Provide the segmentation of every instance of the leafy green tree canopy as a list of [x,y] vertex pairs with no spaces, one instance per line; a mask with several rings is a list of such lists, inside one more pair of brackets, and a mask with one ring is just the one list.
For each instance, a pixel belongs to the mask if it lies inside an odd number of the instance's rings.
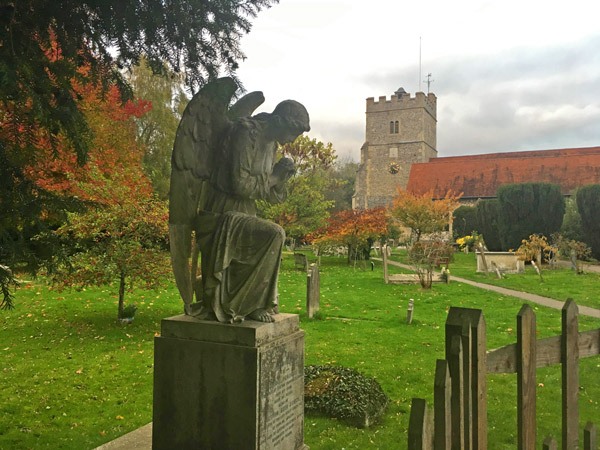
[[[144,161],[144,168],[151,180],[155,193],[164,200],[168,197],[170,182],[171,160],[172,149],[181,114],[188,102],[188,98],[183,91],[180,77],[172,71],[165,76],[155,74],[150,67],[146,58],[141,58],[138,64],[132,67],[128,77],[135,96],[151,103],[152,107],[147,113],[135,118],[137,129],[137,141],[145,148]],[[163,71],[169,71],[166,67]]]
[[288,181],[288,197],[283,203],[273,204],[263,201],[258,201],[259,214],[283,227],[287,235],[299,241],[304,240],[305,236],[324,226],[329,215],[329,210],[335,202],[325,199],[325,191],[336,181],[331,176],[336,158],[335,150],[330,142],[326,144],[302,134],[294,142],[283,145],[279,150],[281,154],[293,160],[297,170],[296,176]]

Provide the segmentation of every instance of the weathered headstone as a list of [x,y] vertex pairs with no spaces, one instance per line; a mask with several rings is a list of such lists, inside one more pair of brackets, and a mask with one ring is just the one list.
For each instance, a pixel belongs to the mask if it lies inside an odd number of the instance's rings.
[[273,323],[246,321],[235,326],[212,321],[200,321],[184,314],[162,320],[162,335],[155,339],[154,403],[153,420],[153,450],[192,449],[306,450],[303,440],[304,357],[303,353],[304,333],[299,328],[298,315],[277,314]]
[[482,262],[485,275],[487,276],[488,270],[488,268],[485,255],[485,250],[483,244],[480,242],[479,241],[478,247],[481,257],[481,262]]
[[409,301],[407,311],[407,324],[411,324],[413,319],[414,305],[414,299],[411,298]]
[[387,247],[386,245],[383,251],[382,250],[383,264],[383,269],[384,281],[387,285],[389,281],[388,266],[388,256]]
[[311,264],[307,276],[307,302],[306,304],[308,317],[312,319],[315,313],[319,311],[320,307],[320,281],[319,266],[315,264]]
[[571,270],[576,271],[574,272],[579,273],[579,268],[577,258],[577,254],[575,250],[571,250],[570,254]]

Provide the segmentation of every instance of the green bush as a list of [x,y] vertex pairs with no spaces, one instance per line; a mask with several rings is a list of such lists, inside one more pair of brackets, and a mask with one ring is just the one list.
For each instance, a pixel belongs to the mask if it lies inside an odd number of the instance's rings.
[[318,413],[342,420],[354,426],[361,428],[368,427],[377,422],[384,412],[390,400],[375,379],[363,376],[354,369],[338,366],[313,366],[305,366],[304,374],[305,378],[305,413]]

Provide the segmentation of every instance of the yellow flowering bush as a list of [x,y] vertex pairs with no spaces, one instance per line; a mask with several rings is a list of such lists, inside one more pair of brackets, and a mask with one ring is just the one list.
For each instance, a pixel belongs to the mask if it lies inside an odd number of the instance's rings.
[[473,248],[479,240],[480,239],[480,235],[473,231],[471,235],[467,235],[456,239],[455,243],[456,242],[461,250],[468,249],[468,250],[472,250]]

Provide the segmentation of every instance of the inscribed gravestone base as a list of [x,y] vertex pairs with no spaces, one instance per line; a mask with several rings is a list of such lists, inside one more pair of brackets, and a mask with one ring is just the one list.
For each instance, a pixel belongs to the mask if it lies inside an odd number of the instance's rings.
[[264,450],[269,449],[298,450],[307,448],[303,443],[303,364],[304,333],[298,328],[298,315],[278,314],[272,324],[249,321],[233,326],[213,321],[200,321],[185,315],[164,319],[162,323],[162,335],[155,340],[154,406],[153,419],[153,450],[203,448]]

